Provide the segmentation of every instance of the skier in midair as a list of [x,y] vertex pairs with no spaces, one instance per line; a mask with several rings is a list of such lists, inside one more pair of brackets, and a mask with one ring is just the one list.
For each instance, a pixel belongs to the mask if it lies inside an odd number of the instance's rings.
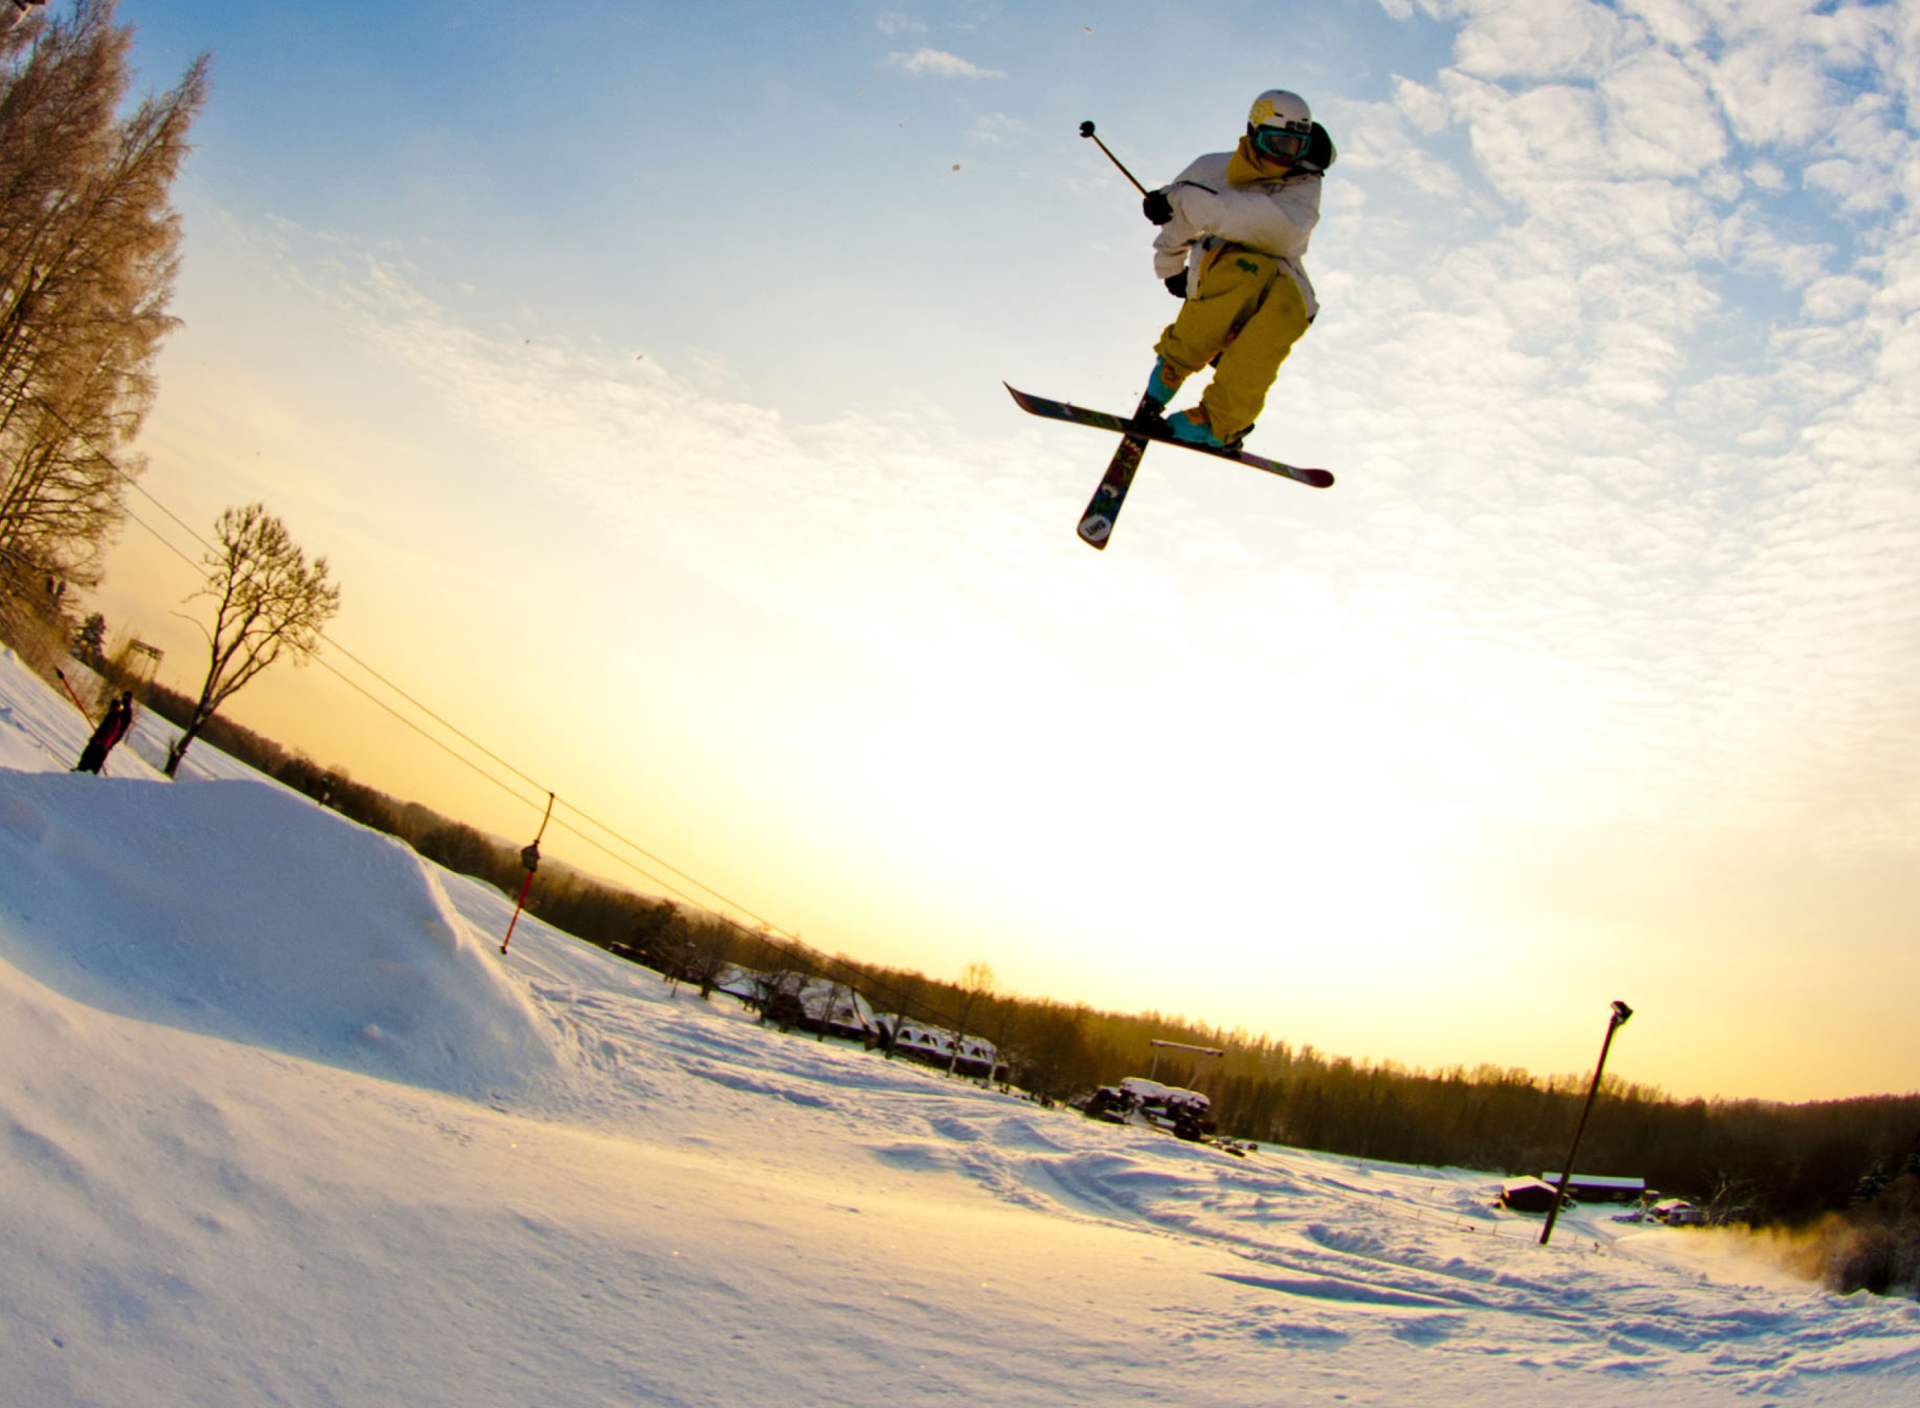
[[1323,173],[1335,160],[1332,142],[1301,97],[1287,90],[1268,90],[1251,105],[1247,130],[1234,151],[1202,155],[1166,187],[1145,196],[1143,213],[1161,229],[1154,241],[1154,271],[1184,303],[1160,339],[1141,415],[1162,414],[1183,381],[1213,362],[1216,370],[1197,407],[1166,418],[1175,439],[1212,449],[1237,447],[1260,413],[1279,367],[1318,311],[1317,300],[1301,261],[1318,218]]

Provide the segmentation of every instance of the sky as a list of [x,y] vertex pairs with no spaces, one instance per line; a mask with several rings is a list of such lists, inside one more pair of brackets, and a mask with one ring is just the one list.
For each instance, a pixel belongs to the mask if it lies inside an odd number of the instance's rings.
[[[1010,990],[1125,1010],[1156,1009],[1369,1060],[1587,1070],[1616,997],[1636,1007],[1608,1068],[1675,1093],[1801,1099],[1920,1088],[1910,1017],[1920,896],[1920,620],[1914,125],[1920,6],[1673,1],[900,7],[413,4],[364,9],[124,0],[146,89],[213,52],[213,93],[177,191],[185,254],[134,514],[93,606],[166,652],[162,679],[197,688],[193,541],[226,505],[261,499],[332,566],[345,603],[329,637],[516,770],[510,773],[388,695],[435,743],[341,682],[370,683],[341,651],[266,676],[228,706],[235,717],[365,780],[523,843],[551,792],[747,913],[822,949],[951,977],[984,960]],[[1339,146],[1307,262],[1323,311],[1282,372],[1249,448],[1338,475],[1322,493],[1165,448],[1149,454],[1109,549],[1092,553],[1072,533],[1109,448],[1100,433],[1021,416],[999,383],[1122,411],[1137,397],[1173,304],[1154,277],[1137,195],[1078,128],[1085,119],[1148,186],[1237,138],[1254,95],[1276,85],[1302,92]],[[638,873],[560,829],[542,850],[646,890],[718,901],[652,861]]]

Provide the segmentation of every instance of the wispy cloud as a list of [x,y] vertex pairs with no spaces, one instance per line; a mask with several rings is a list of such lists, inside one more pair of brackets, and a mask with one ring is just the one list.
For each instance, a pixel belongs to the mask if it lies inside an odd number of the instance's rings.
[[[1543,656],[1566,666],[1599,753],[1641,752],[1631,805],[1739,825],[1719,804],[1743,791],[1757,816],[1800,813],[1851,837],[1897,834],[1913,804],[1878,776],[1887,740],[1858,732],[1888,706],[1920,711],[1920,687],[1892,684],[1916,661],[1888,622],[1920,614],[1920,585],[1900,563],[1920,553],[1920,492],[1898,466],[1918,413],[1900,383],[1919,338],[1898,310],[1920,306],[1920,281],[1900,283],[1917,224],[1898,195],[1920,183],[1920,162],[1886,95],[1847,93],[1871,65],[1899,92],[1914,61],[1877,42],[1884,18],[1806,15],[1770,27],[1666,4],[1620,7],[1556,0],[1536,6],[1460,4],[1455,60],[1431,84],[1399,80],[1392,103],[1351,109],[1358,128],[1343,145],[1362,169],[1445,170],[1465,137],[1473,160],[1457,168],[1495,204],[1455,194],[1428,228],[1438,247],[1348,248],[1306,373],[1329,390],[1324,415],[1371,415],[1355,386],[1393,386],[1397,410],[1370,433],[1373,472],[1446,462],[1482,465],[1487,516],[1405,540],[1410,554],[1460,533],[1453,551],[1500,538],[1499,558],[1453,580],[1468,616],[1491,609],[1531,644],[1529,666],[1507,682],[1544,700]],[[1481,596],[1509,569],[1541,612],[1533,619]],[[1574,558],[1590,581],[1612,579],[1604,601],[1564,573]],[[1573,735],[1562,732],[1540,765],[1565,770]],[[1641,745],[1614,731],[1635,717]]]
[[974,120],[969,136],[975,141],[992,144],[997,144],[1028,130],[1026,124],[1004,113],[992,112],[978,115]]
[[880,33],[891,35],[901,33],[924,33],[927,28],[925,23],[896,12],[884,12],[876,17],[875,24]]
[[1411,125],[1423,133],[1431,135],[1446,127],[1449,118],[1445,93],[1397,75],[1393,79],[1393,104]]
[[982,68],[959,56],[923,45],[911,52],[895,52],[887,55],[886,65],[910,74],[975,79],[993,79],[1006,77],[1001,71]]

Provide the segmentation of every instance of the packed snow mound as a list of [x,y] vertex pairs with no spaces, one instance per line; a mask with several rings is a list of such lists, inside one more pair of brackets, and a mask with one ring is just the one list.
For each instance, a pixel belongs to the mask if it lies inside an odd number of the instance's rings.
[[242,1041],[397,1081],[469,1095],[515,1085],[556,1061],[541,1019],[449,902],[436,871],[400,843],[354,824],[278,786],[238,780],[177,785],[53,773],[0,773],[0,956],[54,990],[104,1010]]

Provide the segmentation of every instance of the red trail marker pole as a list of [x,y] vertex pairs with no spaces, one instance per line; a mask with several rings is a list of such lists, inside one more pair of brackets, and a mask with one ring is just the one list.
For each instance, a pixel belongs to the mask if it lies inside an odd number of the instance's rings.
[[502,955],[507,954],[513,932],[524,906],[539,860],[539,842],[551,817],[554,804],[554,794],[550,792],[546,811],[534,841],[522,851],[521,856],[526,872],[513,915],[500,948]]

